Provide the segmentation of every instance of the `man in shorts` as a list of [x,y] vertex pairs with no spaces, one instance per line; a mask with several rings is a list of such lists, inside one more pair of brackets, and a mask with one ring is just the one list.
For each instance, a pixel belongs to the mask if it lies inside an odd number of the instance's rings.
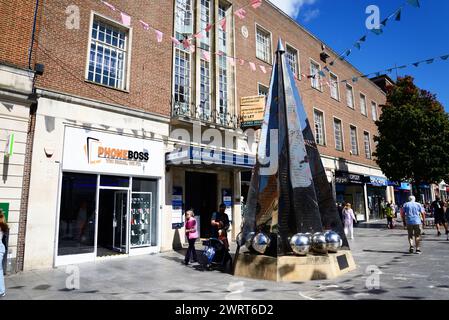
[[409,253],[414,253],[415,246],[416,248],[415,254],[421,254],[420,241],[421,243],[421,233],[422,215],[424,211],[423,207],[418,202],[417,204],[416,199],[413,195],[409,197],[409,202],[405,203],[403,208],[405,217],[405,223],[407,227],[409,244],[410,246]]
[[431,205],[432,210],[434,214],[435,224],[437,231],[437,235],[441,237],[440,226],[443,226],[447,236],[449,233],[448,223],[445,214],[444,202],[440,200],[440,199],[437,195],[436,199]]

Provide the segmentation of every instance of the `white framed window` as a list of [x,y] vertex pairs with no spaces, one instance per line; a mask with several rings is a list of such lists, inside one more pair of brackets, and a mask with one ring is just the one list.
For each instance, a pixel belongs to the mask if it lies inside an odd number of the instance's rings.
[[[200,13],[200,26],[201,30],[205,30],[207,26],[211,23],[211,1],[209,0],[201,0]],[[202,49],[209,51],[210,47],[210,43],[211,31],[207,32],[203,31],[202,33],[203,37],[200,40],[200,45]]]
[[310,69],[311,83],[312,87],[321,91],[321,77],[319,74],[321,68],[320,64],[316,63],[315,61],[311,60],[310,65]]
[[96,15],[93,15],[92,25],[90,38],[89,57],[86,80],[113,88],[123,90],[127,90],[129,49],[129,29],[107,20]]
[[260,26],[256,24],[256,57],[267,63],[271,64],[272,62],[272,54],[271,33]]
[[352,109],[355,109],[354,99],[353,88],[351,85],[347,84],[346,85],[346,94],[347,106]]
[[351,151],[352,155],[359,155],[358,141],[357,134],[357,129],[356,127],[351,125],[350,128],[350,133],[351,147]]
[[[193,33],[193,13],[192,0],[176,0],[175,6],[175,31],[181,35],[187,35]],[[184,37],[180,37],[176,37],[181,39]]]
[[210,62],[201,59],[200,64],[200,96],[199,115],[200,119],[210,121],[211,115],[211,77]]
[[175,58],[174,87],[174,98],[175,102],[181,105],[185,109],[189,110],[191,99],[191,80],[190,76],[191,66],[191,60],[190,53],[181,49],[182,48],[175,47]]
[[298,50],[291,46],[287,44],[286,45],[286,60],[290,67],[294,75],[299,78],[300,73],[299,60]]
[[[228,74],[227,59],[225,55],[217,55],[218,71],[218,104],[219,122],[224,125],[227,121],[228,105]],[[218,50],[224,53],[227,53],[227,33],[219,27],[218,34]],[[220,20],[226,17],[226,13],[230,6],[224,4],[220,2],[218,5],[218,19]]]
[[339,101],[340,99],[339,85],[338,76],[332,73],[330,73],[330,83],[331,97],[334,99]]
[[316,143],[323,146],[326,144],[325,139],[325,131],[324,116],[323,112],[320,111],[316,109],[314,109],[314,115],[315,131],[315,135]]
[[343,134],[342,123],[340,119],[334,118],[334,128],[335,144],[336,150],[340,151],[344,151]]
[[268,96],[269,90],[269,88],[268,87],[263,85],[259,83],[258,84],[258,95],[261,96]]
[[367,159],[371,159],[372,158],[371,149],[370,135],[369,133],[365,131],[364,134],[364,142],[365,156]]
[[366,96],[364,94],[360,93],[360,102],[361,114],[365,116],[367,116],[367,111]]
[[373,121],[377,121],[378,119],[377,106],[377,102],[376,104],[373,100],[371,103],[372,117]]

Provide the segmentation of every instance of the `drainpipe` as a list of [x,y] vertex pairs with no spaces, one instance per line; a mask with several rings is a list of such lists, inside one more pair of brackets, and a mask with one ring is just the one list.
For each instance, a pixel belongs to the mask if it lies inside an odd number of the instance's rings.
[[31,63],[33,50],[35,35],[36,30],[37,16],[39,4],[39,0],[36,0],[36,2],[34,14],[33,28],[32,33],[31,42],[29,50],[28,64],[28,68],[32,70]]

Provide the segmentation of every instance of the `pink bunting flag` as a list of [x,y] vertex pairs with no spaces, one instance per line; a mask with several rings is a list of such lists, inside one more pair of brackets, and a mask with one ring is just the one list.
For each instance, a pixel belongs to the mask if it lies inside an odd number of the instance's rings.
[[157,41],[159,43],[161,43],[163,39],[163,33],[161,31],[157,30],[155,30]]
[[245,60],[241,59],[239,59],[239,62],[242,67],[245,63]]
[[218,56],[223,56],[224,54],[224,52],[220,51],[216,53]]
[[242,20],[246,18],[247,12],[242,8],[238,10],[235,13],[235,15],[241,19]]
[[231,66],[235,66],[236,65],[235,60],[234,58],[230,57],[228,57],[228,60]]
[[171,37],[172,42],[176,45],[180,45],[180,41],[174,37]]
[[255,63],[251,62],[249,62],[250,67],[253,72],[256,71],[256,67]]
[[262,4],[262,0],[252,0],[251,3],[252,7],[255,9],[259,8]]
[[224,18],[220,21],[220,25],[223,31],[226,31],[226,26],[227,22],[226,18]]
[[265,75],[267,72],[266,68],[263,66],[259,66],[261,70]]
[[115,7],[107,2],[105,1],[103,1],[101,2],[113,11],[116,11]]
[[141,20],[138,21],[142,24],[142,25],[145,30],[149,30],[150,29],[149,25],[145,22]]
[[195,45],[191,45],[190,48],[191,53],[195,53],[196,49]]
[[190,41],[187,37],[186,39],[184,39],[182,43],[184,48],[185,49],[189,49],[191,45]]
[[213,27],[212,24],[208,24],[205,29],[206,32],[209,32],[212,28]]
[[193,35],[193,36],[198,39],[200,39],[204,38],[204,36],[201,32],[199,33]]
[[121,12],[121,14],[122,24],[128,27],[131,25],[131,17],[125,13]]
[[202,56],[205,61],[210,62],[210,53],[206,51],[203,50],[202,52]]

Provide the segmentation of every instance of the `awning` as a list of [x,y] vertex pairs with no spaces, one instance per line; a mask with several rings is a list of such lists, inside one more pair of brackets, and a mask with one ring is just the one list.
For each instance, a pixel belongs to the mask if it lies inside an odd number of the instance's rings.
[[385,178],[373,176],[370,176],[369,179],[369,184],[373,185],[374,186],[380,187],[384,187],[388,186],[388,180]]
[[224,151],[220,151],[209,148],[192,146],[173,151],[166,154],[166,165],[173,166],[205,166],[240,169],[252,169],[256,162],[255,156],[244,154],[240,154]]

